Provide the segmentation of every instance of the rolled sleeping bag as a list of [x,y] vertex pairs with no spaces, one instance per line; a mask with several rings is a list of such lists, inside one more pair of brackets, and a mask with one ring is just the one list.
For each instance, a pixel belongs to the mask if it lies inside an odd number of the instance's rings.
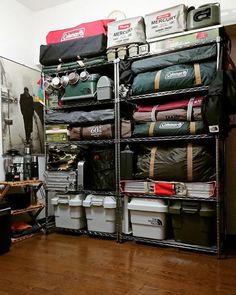
[[152,112],[134,112],[133,117],[136,122],[145,122],[166,121],[184,121],[188,120],[199,121],[202,119],[201,112],[201,108],[199,107],[197,108],[193,108],[191,114],[190,118],[188,118],[186,109],[178,109],[163,111],[157,111],[153,110]]
[[[95,125],[87,127],[69,127],[69,139],[72,140],[83,140],[87,139],[88,140],[105,139],[109,139],[114,138],[114,128],[115,130],[114,124],[102,124],[100,125]],[[131,137],[131,122],[126,120],[122,120],[121,125],[121,137],[123,138],[127,138]]]
[[216,70],[216,62],[211,61],[209,62],[190,64],[183,64],[171,66],[158,71],[148,72],[143,73],[139,74],[134,78],[132,86],[132,94],[137,95],[153,93],[160,91],[174,90],[194,87],[201,86],[208,86],[214,77]]

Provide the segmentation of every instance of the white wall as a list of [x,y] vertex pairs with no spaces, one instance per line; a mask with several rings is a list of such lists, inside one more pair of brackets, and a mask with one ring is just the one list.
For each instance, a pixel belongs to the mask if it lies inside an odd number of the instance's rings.
[[31,10],[27,9],[26,7],[14,0],[1,0],[0,3],[0,56],[6,57],[13,60],[23,64],[35,67],[35,53],[33,47],[32,49],[34,32],[33,29],[33,22],[34,16]]

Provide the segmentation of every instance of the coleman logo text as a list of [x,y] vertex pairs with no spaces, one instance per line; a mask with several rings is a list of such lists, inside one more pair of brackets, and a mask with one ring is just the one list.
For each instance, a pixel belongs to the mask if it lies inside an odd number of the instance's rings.
[[188,73],[188,69],[183,70],[171,71],[166,74],[165,77],[166,81],[168,79],[173,79],[182,78],[186,77]]
[[84,36],[85,30],[84,28],[80,28],[78,29],[73,30],[65,32],[64,32],[62,37],[61,40],[62,41],[66,41],[76,39],[85,37]]

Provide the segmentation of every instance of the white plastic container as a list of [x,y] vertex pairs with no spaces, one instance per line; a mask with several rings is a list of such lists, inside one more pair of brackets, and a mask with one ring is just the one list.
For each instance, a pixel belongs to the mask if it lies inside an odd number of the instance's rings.
[[83,206],[85,207],[86,212],[87,224],[88,230],[93,231],[105,232],[109,233],[113,233],[116,231],[115,224],[115,214],[116,202],[115,197],[109,196],[105,196],[95,195],[89,194],[83,202]]
[[65,195],[56,195],[53,199],[52,197],[51,202],[54,208],[55,219],[56,227],[72,229],[80,229],[85,227],[86,226],[86,222],[85,211],[82,205],[83,204],[84,196],[83,194],[71,195],[67,194]]
[[133,236],[149,238],[161,240],[166,238],[166,216],[168,211],[168,207],[163,200],[152,199],[142,198],[133,198],[128,205],[128,209],[130,210]]

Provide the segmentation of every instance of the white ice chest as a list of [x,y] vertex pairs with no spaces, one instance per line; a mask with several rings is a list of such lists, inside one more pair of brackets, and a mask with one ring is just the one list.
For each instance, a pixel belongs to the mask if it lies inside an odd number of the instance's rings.
[[133,198],[128,205],[128,209],[130,210],[131,220],[132,226],[133,236],[140,237],[156,239],[161,240],[166,238],[166,219],[168,211],[168,207],[164,200],[151,199],[143,198]]

